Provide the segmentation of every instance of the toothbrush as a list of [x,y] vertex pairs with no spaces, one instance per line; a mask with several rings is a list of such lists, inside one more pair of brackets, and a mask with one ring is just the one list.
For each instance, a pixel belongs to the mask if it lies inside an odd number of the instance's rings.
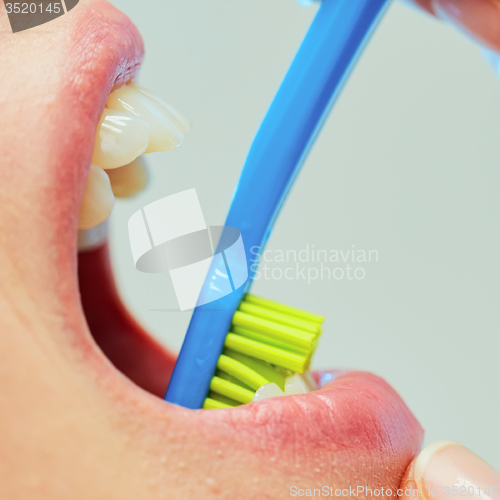
[[[225,226],[236,227],[241,233],[248,262],[251,247],[263,248],[282,205],[300,168],[363,48],[391,0],[323,0],[312,24],[254,140],[235,191]],[[208,304],[197,307],[194,312],[165,396],[166,401],[197,410],[204,406],[235,312],[251,283],[251,278],[247,283],[216,302],[217,309]]]
[[[224,344],[224,350],[218,359],[217,370],[210,383],[210,391],[203,405],[203,409],[227,408],[249,403],[269,390],[276,394],[304,392],[304,387],[315,385],[304,376],[300,377],[308,368],[317,343],[324,317],[303,311],[246,293],[232,319],[231,330],[227,335]],[[264,389],[269,384],[275,384],[273,388]]]

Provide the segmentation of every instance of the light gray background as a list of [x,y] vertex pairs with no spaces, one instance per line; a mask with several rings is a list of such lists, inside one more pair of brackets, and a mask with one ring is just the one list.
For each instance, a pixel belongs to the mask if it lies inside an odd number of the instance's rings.
[[[500,79],[480,56],[478,47],[450,28],[401,3],[394,3],[354,73],[303,170],[274,230],[268,248],[299,251],[309,245],[322,250],[377,249],[380,262],[366,265],[366,279],[359,281],[258,280],[253,289],[257,294],[326,315],[324,334],[314,362],[315,367],[350,367],[373,371],[385,377],[400,393],[426,429],[426,442],[444,438],[460,441],[500,469],[498,424],[500,420],[498,352],[500,316],[500,195]],[[147,0],[111,0],[134,20],[144,38],[147,52],[139,82],[169,101],[192,121],[192,130],[184,144],[173,152],[149,155],[154,180],[148,190],[133,200],[117,202],[112,225],[112,246],[119,285],[127,304],[152,333],[176,351],[180,346],[190,317],[188,313],[152,311],[178,307],[167,275],[146,275],[135,270],[129,250],[126,225],[129,216],[141,206],[166,195],[196,187],[208,224],[222,224],[244,159],[257,128],[316,10],[297,6],[293,0]]]

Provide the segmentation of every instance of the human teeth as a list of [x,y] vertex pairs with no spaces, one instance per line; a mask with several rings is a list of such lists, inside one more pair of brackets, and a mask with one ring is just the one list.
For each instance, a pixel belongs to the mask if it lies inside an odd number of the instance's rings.
[[[183,140],[190,123],[176,110],[138,86],[129,84],[111,93],[98,125],[92,162],[86,182],[78,226],[81,231],[93,228],[105,220],[110,215],[116,197],[131,197],[146,187],[148,180],[147,168],[140,156],[146,152],[169,150],[179,145]],[[82,246],[93,244],[87,237],[82,236]]]
[[282,391],[276,383],[269,383],[262,386],[257,390],[253,398],[253,402],[271,398],[293,395],[306,394],[318,388],[309,372],[302,374],[295,374],[287,378],[285,384],[285,392]]
[[304,379],[298,373],[287,379],[285,385],[285,394],[287,395],[308,393],[309,392],[308,388],[305,383]]
[[151,137],[151,132],[150,127],[147,122],[140,118],[117,110],[105,109],[100,120],[96,135],[96,140],[92,163],[104,169],[111,169],[121,167],[130,163],[146,151]]
[[184,139],[186,131],[184,119],[180,120],[176,111],[175,114],[156,99],[134,86],[130,85],[126,85],[121,88],[111,93],[106,103],[108,108],[114,110],[128,113],[144,120],[149,124],[151,131],[151,138],[145,153],[170,150],[181,144]]
[[273,383],[269,383],[260,387],[256,392],[253,397],[252,402],[255,402],[276,397],[280,397],[286,394],[279,388],[277,384]]
[[109,217],[113,207],[115,199],[111,187],[110,181],[108,175],[100,168],[91,164],[89,171],[84,190],[78,225],[78,229],[82,230],[89,229],[99,224]]
[[303,375],[295,374],[287,379],[285,385],[285,395],[290,395],[305,394],[309,393],[311,389],[305,379]]
[[109,176],[114,195],[119,198],[125,198],[133,196],[145,188],[148,181],[148,172],[147,167],[142,157],[139,157],[131,163],[119,168],[107,171],[107,175]]
[[190,127],[189,121],[177,110],[172,106],[162,99],[156,96],[150,92],[146,89],[136,84],[130,83],[129,86],[135,89],[145,95],[165,108],[177,121],[184,130],[184,133],[188,131]]

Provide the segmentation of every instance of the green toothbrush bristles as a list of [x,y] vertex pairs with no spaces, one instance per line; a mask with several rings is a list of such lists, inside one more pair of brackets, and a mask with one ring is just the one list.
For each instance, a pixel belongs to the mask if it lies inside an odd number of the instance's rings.
[[320,330],[320,323],[304,319],[300,317],[292,316],[286,313],[268,309],[259,305],[254,304],[243,301],[237,310],[242,313],[246,313],[256,318],[266,319],[282,325],[287,325],[296,329],[300,329],[314,334],[318,334]]
[[268,383],[267,379],[263,376],[243,363],[224,354],[222,354],[219,359],[217,368],[239,380],[256,391],[260,387],[264,384]]
[[283,391],[287,378],[296,373],[303,373],[308,369],[321,329],[323,317],[248,294],[243,299],[233,318],[231,329],[226,338],[224,351],[218,361],[217,372],[210,383],[210,392],[204,404],[203,409],[214,409],[229,408],[251,402],[255,393],[261,386],[271,382],[276,383]]
[[259,359],[245,355],[229,349],[225,347],[224,354],[233,359],[239,361],[250,369],[263,377],[266,381],[276,383],[283,391],[285,387],[286,378],[291,375],[291,371],[281,368],[279,368]]
[[257,333],[261,333],[270,338],[298,347],[309,350],[312,348],[318,334],[307,332],[303,330],[269,320],[243,313],[238,310],[234,315],[232,323],[233,327],[240,327]]
[[243,300],[248,303],[259,305],[271,311],[281,312],[289,316],[308,321],[321,325],[325,318],[322,316],[288,306],[266,299],[250,294],[246,294]]
[[271,346],[230,332],[226,338],[225,346],[236,351],[262,360],[274,365],[288,369],[294,372],[302,373],[308,368],[310,357],[307,355],[301,355]]
[[204,409],[219,409],[232,408],[238,405],[238,403],[234,404],[229,404],[213,398],[207,397],[204,403],[203,408]]
[[243,404],[251,402],[254,394],[254,392],[234,383],[214,375],[210,385],[210,390],[219,394]]

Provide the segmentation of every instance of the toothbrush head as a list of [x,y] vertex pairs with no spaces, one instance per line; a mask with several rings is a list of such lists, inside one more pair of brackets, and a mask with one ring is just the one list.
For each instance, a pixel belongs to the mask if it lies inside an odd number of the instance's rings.
[[302,374],[308,369],[320,335],[323,317],[246,293],[233,317],[230,330],[224,344],[224,350],[217,363],[217,370],[210,384],[210,392],[203,405],[203,409],[229,408],[252,402],[255,394],[263,385],[274,383],[284,392],[287,379],[296,374]]

